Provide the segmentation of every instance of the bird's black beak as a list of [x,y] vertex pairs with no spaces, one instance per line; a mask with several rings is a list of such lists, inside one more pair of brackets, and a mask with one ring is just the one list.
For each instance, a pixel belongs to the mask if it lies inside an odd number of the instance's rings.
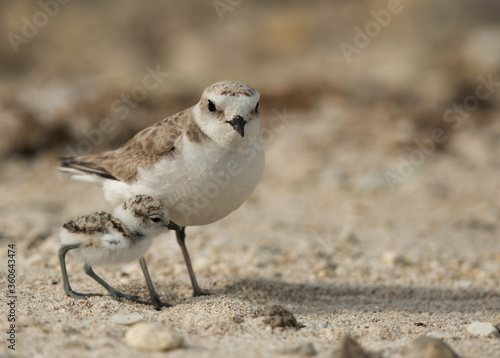
[[181,229],[182,228],[178,226],[178,225],[171,221],[169,221],[169,225],[168,223],[167,228],[170,230],[180,231]]
[[239,116],[241,115],[236,115],[229,121],[225,121],[228,123],[232,126],[234,130],[238,132],[243,138],[244,136],[244,127],[246,123],[246,122],[243,117]]

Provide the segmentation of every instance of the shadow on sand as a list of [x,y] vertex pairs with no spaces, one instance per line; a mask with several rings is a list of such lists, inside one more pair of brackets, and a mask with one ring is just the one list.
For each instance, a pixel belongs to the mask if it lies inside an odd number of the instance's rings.
[[393,286],[380,284],[372,285],[350,285],[331,283],[299,284],[273,280],[244,278],[226,286],[220,293],[263,304],[274,303],[293,305],[304,313],[320,312],[325,306],[330,307],[334,311],[342,310],[377,311],[400,311],[416,313],[421,312],[447,313],[456,312],[469,313],[494,310],[500,312],[500,291],[459,288],[455,289],[425,286]]

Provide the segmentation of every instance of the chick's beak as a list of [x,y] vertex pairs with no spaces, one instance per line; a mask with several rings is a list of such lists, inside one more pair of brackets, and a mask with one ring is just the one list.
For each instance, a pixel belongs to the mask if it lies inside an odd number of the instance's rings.
[[237,115],[233,117],[231,121],[225,121],[230,124],[234,130],[238,132],[241,136],[242,137],[244,137],[244,127],[246,123],[246,122],[242,116],[238,115]]

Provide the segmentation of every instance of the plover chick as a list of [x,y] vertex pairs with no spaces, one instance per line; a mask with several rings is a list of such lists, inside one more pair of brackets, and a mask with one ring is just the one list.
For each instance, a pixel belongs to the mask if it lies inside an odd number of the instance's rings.
[[[171,306],[167,303],[161,302],[154,288],[143,256],[150,246],[154,237],[168,229],[180,229],[169,220],[168,213],[161,202],[145,195],[136,195],[114,211],[114,215],[104,212],[99,212],[75,218],[65,223],[60,231],[61,246],[59,250],[59,257],[63,279],[64,291],[70,296],[76,298],[85,298],[89,296],[98,296],[102,294],[92,293],[77,293],[71,288],[68,277],[65,260],[67,252],[71,250],[72,254],[84,262],[84,272],[103,286],[114,299],[124,298],[131,301],[144,304],[152,304],[158,311],[163,306]],[[92,266],[125,263],[130,262],[139,259],[151,297],[151,302],[142,301],[135,296],[125,294],[115,289],[107,283],[93,271]]]
[[101,183],[106,198],[112,205],[116,205],[139,193],[149,195],[161,201],[168,210],[171,220],[182,227],[176,233],[189,273],[195,296],[203,293],[198,286],[185,243],[185,227],[210,224],[223,218],[241,206],[255,188],[263,172],[265,159],[263,143],[259,135],[259,93],[245,83],[232,81],[224,81],[213,84],[205,89],[198,103],[141,131],[121,147],[115,150],[92,155],[64,157],[59,170],[71,173],[75,179]]

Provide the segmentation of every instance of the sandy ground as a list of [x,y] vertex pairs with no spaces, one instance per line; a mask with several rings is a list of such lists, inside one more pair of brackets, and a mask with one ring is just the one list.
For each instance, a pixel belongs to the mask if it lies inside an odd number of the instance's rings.
[[[500,351],[500,339],[473,335],[467,329],[472,322],[500,323],[500,189],[500,29],[498,0],[403,1],[387,21],[387,0],[286,2],[221,0],[232,7],[220,17],[212,2],[193,1],[144,3],[134,2],[66,2],[41,26],[44,15],[38,1],[20,0],[0,3],[0,127],[0,332],[0,357],[161,357],[221,356],[272,357],[313,346],[319,357],[330,357],[348,333],[373,357],[405,357],[404,348],[419,336],[439,336],[461,357],[496,357]],[[158,312],[147,306],[115,301],[108,296],[77,300],[65,296],[57,254],[59,227],[69,218],[98,210],[110,210],[97,186],[60,179],[55,170],[58,156],[82,145],[107,117],[116,125],[89,149],[95,152],[118,147],[141,128],[196,103],[204,87],[223,78],[248,82],[261,93],[262,129],[267,158],[265,172],[255,192],[239,210],[211,226],[187,228],[187,242],[200,285],[212,295],[193,298],[185,264],[172,232],[157,238],[145,257],[159,295],[175,306]],[[133,314],[176,332],[185,339],[183,347],[167,352],[142,353],[128,345],[125,336],[130,328],[115,316]],[[96,268],[96,272],[122,291],[149,297],[138,262],[122,266]],[[15,244],[15,352],[9,349],[8,247]],[[266,306],[279,304],[294,314],[302,328],[271,328],[263,314]],[[81,264],[68,257],[68,270],[75,291],[105,292],[82,271]],[[164,75],[143,97],[143,81],[157,68]],[[359,47],[347,57],[341,43]],[[28,32],[26,21],[37,21],[36,34]],[[356,29],[368,29],[372,35],[363,41]],[[13,46],[9,33],[27,37]],[[383,13],[385,26],[372,22]],[[126,106],[122,96],[137,98]]]
[[[185,346],[169,353],[169,357],[210,356],[274,357],[295,344],[312,343],[319,357],[327,357],[345,334],[350,334],[373,356],[400,357],[403,347],[417,337],[432,334],[440,336],[460,355],[470,357],[495,356],[500,350],[500,339],[473,336],[465,329],[474,321],[500,323],[500,243],[498,239],[498,139],[500,132],[498,121],[479,128],[471,124],[451,134],[447,147],[428,156],[394,191],[384,178],[388,172],[397,173],[400,160],[392,149],[401,136],[388,121],[374,119],[359,126],[375,108],[350,109],[341,101],[330,99],[310,110],[296,112],[290,123],[267,137],[267,167],[261,182],[249,200],[237,211],[212,226],[188,228],[188,244],[201,286],[213,294],[192,299],[189,279],[173,232],[157,238],[146,257],[160,297],[174,305],[159,312],[145,306],[99,297],[79,301],[64,295],[57,255],[58,243],[57,230],[63,221],[75,215],[107,208],[98,187],[71,181],[59,181],[54,169],[56,158],[44,154],[32,160],[12,159],[5,161],[1,175],[1,217],[2,267],[7,267],[7,244],[16,243],[16,357],[105,357],[113,354],[128,358],[139,354],[123,342],[128,326],[114,322],[112,316],[137,313],[146,321],[159,322],[184,336]],[[148,297],[138,262],[123,266],[100,268],[96,271],[121,290]],[[303,328],[271,329],[260,313],[268,304],[280,304],[293,313]],[[82,291],[104,291],[81,271],[80,263],[67,259],[73,288]],[[408,159],[418,148],[395,150]],[[9,330],[6,315],[2,315],[1,331]],[[149,353],[142,356],[160,357],[163,353]],[[8,355],[4,340],[1,350]]]

